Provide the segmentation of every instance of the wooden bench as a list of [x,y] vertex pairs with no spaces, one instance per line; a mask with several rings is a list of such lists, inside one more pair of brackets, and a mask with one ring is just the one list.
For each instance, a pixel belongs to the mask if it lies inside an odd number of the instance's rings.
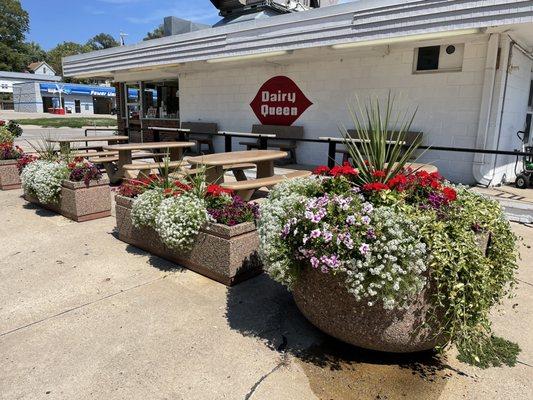
[[[304,128],[301,126],[288,126],[266,125],[253,125],[252,129],[252,133],[257,134],[276,134],[276,139],[268,141],[268,147],[274,147],[289,153],[289,158],[284,162],[288,164],[292,163],[297,164],[296,150],[298,145],[296,140],[289,140],[292,139],[302,139],[304,136]],[[254,141],[249,141],[239,142],[239,144],[246,146],[248,150],[261,148],[260,147],[259,139]]]
[[101,157],[114,156],[118,156],[118,152],[100,151],[96,151],[98,152],[82,152],[80,153],[76,152],[71,154],[71,156],[76,157],[90,158]]
[[218,132],[218,123],[202,122],[184,122],[180,125],[182,129],[187,129],[191,132],[188,135],[188,140],[197,142],[197,150],[198,154],[202,154],[202,145],[208,145],[208,153],[213,153],[215,152],[213,139],[213,135]]
[[[422,139],[424,133],[420,132],[409,131],[404,133],[403,138],[405,145],[409,146],[413,144],[418,138]],[[338,148],[336,151],[337,154],[343,154],[343,163],[348,162],[351,157],[349,151],[345,148]],[[347,131],[349,135],[352,139],[362,139],[355,129],[351,129]],[[397,140],[399,134],[395,133],[389,132],[387,136],[387,140],[392,141]]]
[[249,201],[256,190],[264,187],[269,188],[274,186],[277,184],[286,180],[310,176],[312,173],[309,171],[295,171],[282,175],[277,175],[263,178],[234,182],[226,182],[221,184],[222,187],[232,190],[245,201]]

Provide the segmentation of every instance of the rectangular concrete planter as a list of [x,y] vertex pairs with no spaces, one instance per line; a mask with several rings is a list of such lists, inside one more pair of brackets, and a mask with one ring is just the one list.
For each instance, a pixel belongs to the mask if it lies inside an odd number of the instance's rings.
[[56,212],[68,218],[77,222],[84,222],[92,220],[111,216],[111,192],[108,179],[104,178],[98,181],[91,181],[88,186],[83,182],[64,181],[62,187],[59,204],[43,204],[37,199],[25,192],[26,200],[52,211]]
[[192,249],[187,252],[182,252],[171,249],[164,245],[156,231],[151,228],[134,228],[131,219],[131,211],[133,204],[133,199],[117,195],[115,199],[116,203],[116,215],[118,232],[120,240],[201,274],[226,285],[231,286],[262,273],[262,266],[257,251],[259,244],[259,239],[255,224],[251,222],[244,223],[231,227],[219,224],[208,224],[199,234]]
[[12,190],[21,188],[21,183],[19,173],[17,166],[17,160],[0,160],[0,190]]

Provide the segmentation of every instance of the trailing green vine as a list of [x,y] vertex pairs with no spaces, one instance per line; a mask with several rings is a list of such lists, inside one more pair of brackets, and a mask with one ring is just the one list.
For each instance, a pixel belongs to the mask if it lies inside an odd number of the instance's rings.
[[[492,336],[491,323],[489,317],[490,309],[511,294],[516,282],[514,275],[518,267],[517,262],[518,257],[517,238],[511,230],[509,223],[504,217],[499,204],[463,188],[459,190],[457,201],[444,218],[440,215],[427,213],[421,214],[413,212],[411,216],[416,222],[431,254],[430,264],[431,276],[436,283],[437,290],[434,301],[436,309],[435,317],[444,322],[441,333],[447,340],[443,348],[454,342],[458,348],[460,360],[482,367],[497,366],[502,364],[513,365],[520,350],[517,345]],[[490,235],[490,243],[485,255],[477,241],[484,235]]]

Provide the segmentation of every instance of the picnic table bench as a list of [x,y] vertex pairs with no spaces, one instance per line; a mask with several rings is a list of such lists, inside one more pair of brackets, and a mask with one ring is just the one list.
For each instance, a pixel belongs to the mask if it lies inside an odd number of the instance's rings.
[[222,187],[233,190],[236,194],[244,200],[249,201],[257,190],[264,187],[266,188],[270,188],[281,182],[286,180],[310,176],[312,173],[309,171],[295,171],[286,174],[267,177],[250,180],[246,180],[234,182],[226,182],[221,184]]
[[[109,136],[91,136],[71,138],[63,138],[47,139],[45,140],[51,143],[58,143],[60,147],[60,152],[63,154],[67,154],[71,152],[73,143],[98,142],[107,142],[108,145],[114,143],[127,142],[129,138],[128,136],[116,135],[111,135]],[[94,146],[99,149],[105,146]]]
[[[118,160],[114,161],[107,161],[103,162],[111,182],[115,184],[132,173],[125,174],[127,170],[123,167],[126,165],[132,164],[133,156],[132,152],[138,150],[151,150],[155,151],[150,154],[151,158],[155,156],[155,152],[160,153],[160,149],[164,149],[168,155],[170,161],[180,161],[182,158],[184,150],[193,146],[196,143],[190,142],[152,142],[148,143],[140,143],[120,144],[104,146],[104,149],[110,151],[118,151]],[[153,169],[157,168],[158,162],[152,163]],[[116,162],[116,165],[111,165],[112,162]]]
[[[304,128],[301,126],[289,126],[267,125],[252,125],[252,134],[256,134],[264,136],[267,135],[272,135],[273,140],[269,140],[268,147],[274,147],[287,152],[289,155],[285,163],[297,163],[297,159],[296,150],[298,145],[296,140],[304,138]],[[258,149],[260,148],[260,140],[243,141],[238,143],[246,146],[247,150]]]

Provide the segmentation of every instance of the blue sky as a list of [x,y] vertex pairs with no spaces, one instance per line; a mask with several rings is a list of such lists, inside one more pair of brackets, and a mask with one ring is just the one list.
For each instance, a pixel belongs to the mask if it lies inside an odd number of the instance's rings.
[[65,41],[71,41],[83,43],[96,34],[103,32],[108,33],[118,39],[120,31],[130,34],[125,41],[130,44],[140,41],[146,34],[160,24],[165,16],[172,15],[197,22],[212,24],[219,20],[218,12],[209,0],[69,0],[21,0],[22,6],[30,13],[30,32],[26,38],[40,44],[44,49],[49,50],[59,43]]

